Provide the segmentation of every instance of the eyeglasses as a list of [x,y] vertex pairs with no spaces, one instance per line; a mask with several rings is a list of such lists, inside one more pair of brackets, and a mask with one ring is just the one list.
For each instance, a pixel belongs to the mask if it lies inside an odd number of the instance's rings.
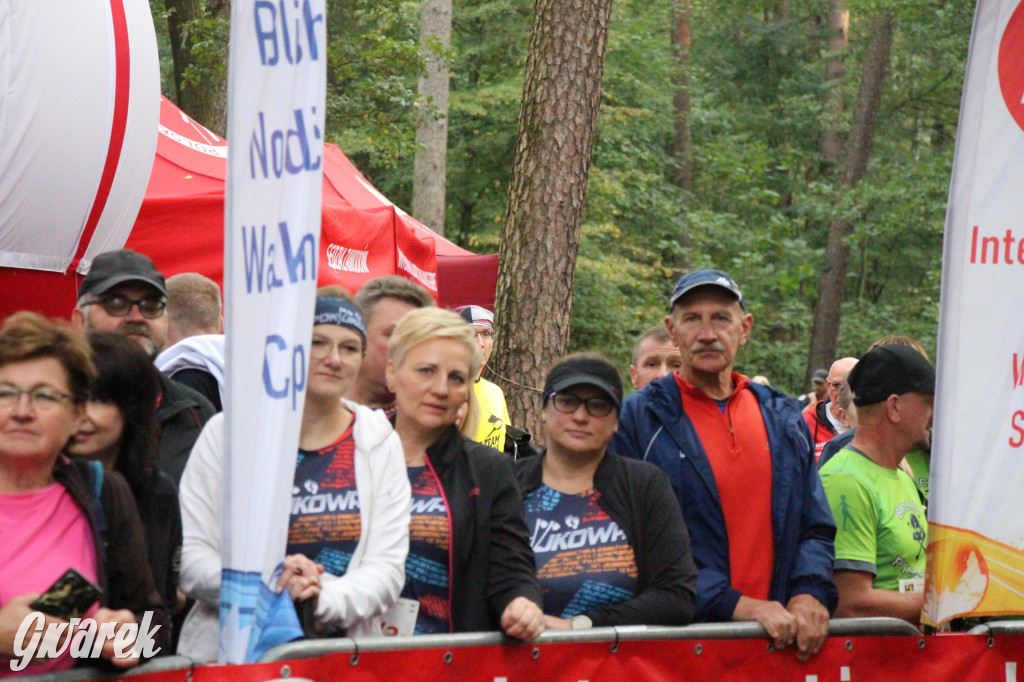
[[837,390],[843,385],[843,380],[834,381],[829,379],[830,380],[826,380],[827,385],[836,390]]
[[140,312],[144,318],[151,319],[159,318],[163,313],[167,304],[166,299],[162,297],[152,297],[141,299],[133,299],[120,295],[112,295],[82,304],[81,308],[98,303],[109,315],[116,317],[125,317],[129,315],[133,306],[138,306]]
[[490,339],[494,337],[494,332],[489,329],[485,328],[478,328],[475,333],[478,338]]
[[615,406],[613,402],[605,398],[597,397],[582,399],[575,395],[567,393],[554,393],[551,398],[553,405],[557,411],[568,414],[575,412],[581,403],[584,405],[587,413],[593,417],[604,417],[610,414]]
[[9,385],[2,385],[0,389],[0,408],[7,410],[13,410],[20,404],[22,395],[27,395],[31,406],[38,411],[47,412],[56,409],[62,402],[71,401],[73,396],[46,388],[38,388],[30,390],[22,389]]

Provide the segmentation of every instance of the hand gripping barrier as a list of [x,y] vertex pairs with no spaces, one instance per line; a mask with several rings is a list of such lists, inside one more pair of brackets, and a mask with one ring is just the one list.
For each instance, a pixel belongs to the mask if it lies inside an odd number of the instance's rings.
[[[409,638],[379,637],[353,639],[347,638],[307,640],[286,644],[272,649],[261,658],[260,663],[320,657],[329,654],[392,651],[429,648],[454,648],[503,645],[514,641],[498,633],[471,633],[452,635],[428,635]],[[614,649],[617,642],[633,640],[695,640],[764,639],[768,636],[761,624],[752,623],[716,623],[698,624],[682,627],[646,626],[628,626],[597,628],[576,631],[572,630],[547,631],[534,644],[549,644],[611,642]],[[830,623],[830,636],[842,637],[857,636],[907,636],[920,637],[921,633],[911,624],[895,618],[861,618],[857,619],[833,619]]]
[[[365,664],[360,655],[374,652],[410,652],[402,661],[427,653],[427,661],[433,660],[428,650],[433,649],[445,664],[478,655],[472,648],[510,647],[541,663],[559,649],[566,662],[575,661],[574,644],[579,644],[584,659],[588,648],[593,656],[593,645],[608,645],[600,647],[607,655],[629,650],[624,661],[636,656],[636,651],[663,647],[666,642],[690,642],[686,648],[691,662],[705,659],[723,647],[733,647],[747,641],[749,651],[766,655],[764,647],[750,650],[749,643],[768,638],[763,628],[755,623],[712,623],[691,625],[686,627],[626,626],[573,631],[571,629],[546,632],[536,643],[519,643],[495,632],[403,638],[392,637],[307,640],[283,645],[270,651],[260,661],[261,664],[283,664],[266,675],[267,666],[203,666],[184,656],[157,658],[122,674],[104,673],[95,669],[78,669],[53,675],[22,679],[55,682],[138,678],[140,682],[224,682],[246,672],[246,679],[286,677],[303,665],[319,674],[311,674],[312,679],[332,679],[341,672],[336,661],[329,664],[316,661],[333,654],[349,654],[348,661],[341,663],[343,668]],[[915,627],[895,618],[834,619],[830,622],[830,639],[846,639],[844,652],[857,648],[878,637],[895,637],[902,643],[899,647],[916,651],[924,648],[925,639]],[[987,631],[990,650],[995,632],[1024,633],[1024,622],[989,623]],[[682,665],[683,648],[673,650],[668,656]],[[969,638],[984,648],[985,638]],[[703,665],[714,665],[713,658]]]

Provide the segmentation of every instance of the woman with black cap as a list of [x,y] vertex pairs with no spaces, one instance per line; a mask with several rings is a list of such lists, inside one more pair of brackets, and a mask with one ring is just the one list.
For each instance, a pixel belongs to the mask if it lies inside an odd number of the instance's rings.
[[553,368],[545,381],[542,415],[548,448],[544,456],[519,461],[516,473],[524,493],[525,512],[543,595],[548,628],[583,628],[634,624],[685,625],[692,621],[695,612],[697,571],[693,562],[687,529],[665,473],[643,461],[621,458],[606,449],[617,428],[623,387],[617,370],[600,354],[582,353],[568,357]]
[[[313,617],[318,633],[366,636],[382,634],[379,616],[394,604],[402,588],[408,543],[410,493],[401,443],[382,411],[370,409],[343,399],[353,384],[365,352],[365,329],[361,312],[349,295],[337,286],[318,289],[290,518],[287,551],[278,588],[288,590],[295,602],[313,601]],[[181,486],[184,539],[181,577],[182,591],[198,600],[183,627],[178,652],[205,661],[216,657],[221,562],[220,557],[223,415],[216,415],[204,430],[186,467]]]

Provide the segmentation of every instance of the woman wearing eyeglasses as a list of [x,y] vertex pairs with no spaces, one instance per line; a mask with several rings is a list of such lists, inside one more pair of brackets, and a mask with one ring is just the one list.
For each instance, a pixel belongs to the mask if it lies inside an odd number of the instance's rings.
[[607,447],[617,428],[623,385],[617,371],[602,355],[583,353],[567,357],[550,371],[545,382],[542,413],[548,447],[544,456],[518,461],[516,472],[524,494],[525,511],[549,628],[575,629],[633,624],[684,625],[692,621],[695,612],[697,572],[692,557],[687,530],[666,475],[654,465],[608,453]]
[[[395,603],[404,582],[404,566],[407,553],[410,497],[400,442],[384,413],[343,399],[355,380],[365,353],[365,329],[361,312],[348,293],[336,286],[318,289],[294,484],[286,554],[277,588],[287,589],[295,603],[308,603],[319,635],[373,636],[381,634],[380,615]],[[207,662],[217,657],[219,596],[221,573],[220,551],[224,415],[216,415],[204,430],[187,464],[180,488],[184,534],[181,577],[182,591],[198,601],[183,625],[178,652]]]
[[[100,479],[91,463],[71,460],[63,452],[80,424],[94,371],[86,338],[65,324],[48,321],[36,314],[24,312],[10,316],[0,328],[0,564],[0,661],[15,657],[15,633],[33,609],[29,606],[70,568],[102,589],[99,608],[94,604],[84,614],[99,622],[130,623],[142,620],[145,612],[152,611],[151,624],[159,627],[156,645],[166,649],[170,644],[166,613],[148,568],[142,529],[129,486],[119,474],[111,471]],[[76,663],[66,650],[60,658],[30,663],[21,675],[68,669]],[[122,668],[139,663],[137,658],[115,659],[112,642],[103,648],[102,657]],[[62,622],[59,618],[47,616],[47,622]]]
[[[387,386],[396,396],[395,427],[402,441],[413,494],[409,556],[406,566],[406,583],[399,606],[385,617],[392,634],[420,634],[501,630],[510,637],[533,640],[545,629],[541,602],[522,514],[521,500],[508,456],[466,438],[455,424],[460,410],[470,399],[472,382],[481,369],[481,351],[472,328],[456,313],[436,308],[411,310],[396,326],[388,344]],[[463,431],[472,432],[472,425],[463,424]]]

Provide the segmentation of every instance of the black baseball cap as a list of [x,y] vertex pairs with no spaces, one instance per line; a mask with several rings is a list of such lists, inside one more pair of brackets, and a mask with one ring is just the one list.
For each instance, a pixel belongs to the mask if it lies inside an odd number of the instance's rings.
[[605,392],[618,408],[620,408],[624,389],[617,369],[608,361],[595,357],[584,356],[582,357],[571,357],[556,365],[549,373],[546,379],[543,391],[545,401],[552,394],[577,385],[593,385]]
[[90,270],[80,284],[78,294],[79,298],[86,294],[101,295],[115,286],[127,282],[141,282],[156,288],[163,296],[167,295],[164,277],[157,269],[149,257],[129,249],[122,249],[101,254],[93,259]]
[[885,401],[891,394],[900,395],[913,392],[929,395],[935,394],[935,368],[919,352],[908,346],[893,344],[875,347],[866,353],[851,370],[847,380],[854,394],[854,405],[865,406]]
[[736,298],[741,308],[745,310],[745,302],[741,290],[731,276],[724,272],[718,270],[704,269],[685,274],[679,278],[671,295],[669,307],[670,311],[677,301],[692,290],[702,286],[714,286],[726,290]]

